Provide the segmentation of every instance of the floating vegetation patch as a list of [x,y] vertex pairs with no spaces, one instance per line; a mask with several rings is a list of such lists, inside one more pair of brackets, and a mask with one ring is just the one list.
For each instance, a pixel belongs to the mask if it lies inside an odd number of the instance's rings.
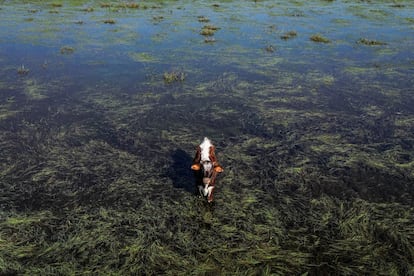
[[273,53],[275,51],[275,47],[273,45],[269,45],[265,47],[265,50],[270,53]]
[[113,19],[105,19],[103,22],[103,23],[108,24],[114,24],[117,22]]
[[117,6],[119,7],[133,9],[137,9],[141,6],[137,3],[133,2],[128,2],[126,3],[122,3]]
[[159,60],[151,54],[149,53],[130,53],[128,54],[131,58],[131,59],[137,62],[150,63],[158,62]]
[[22,65],[18,67],[17,72],[19,75],[27,75],[30,71],[29,69],[22,64]]
[[54,8],[63,7],[63,5],[64,4],[60,3],[54,2],[56,3],[51,3],[51,6]]
[[87,8],[83,8],[82,11],[87,12],[93,12],[94,10],[94,8],[92,7],[85,7]]
[[295,31],[289,31],[285,33],[280,36],[281,39],[286,40],[293,38],[297,36],[297,32]]
[[375,40],[371,40],[364,38],[362,38],[357,41],[359,42],[357,43],[366,45],[371,46],[375,46],[386,45],[386,43],[384,42],[379,41]]
[[312,35],[310,38],[311,41],[319,43],[330,43],[331,41],[327,38],[319,34],[314,34],[316,35]]
[[203,23],[207,23],[210,22],[210,19],[205,16],[198,16],[198,21]]
[[216,32],[216,31],[220,29],[220,28],[213,25],[205,25],[200,32],[201,35],[206,36],[213,36]]
[[181,82],[182,82],[185,80],[186,76],[184,72],[175,70],[170,72],[166,72],[163,74],[163,78],[166,83]]
[[60,52],[61,54],[68,55],[73,54],[75,50],[73,47],[67,46],[63,46],[62,48],[61,46]]
[[216,41],[216,39],[212,37],[206,37],[204,40],[204,42],[209,44],[210,43],[215,43]]

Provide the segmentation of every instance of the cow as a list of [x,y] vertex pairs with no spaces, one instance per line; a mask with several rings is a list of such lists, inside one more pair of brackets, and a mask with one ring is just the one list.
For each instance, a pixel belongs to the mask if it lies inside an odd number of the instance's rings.
[[206,136],[203,141],[197,148],[196,152],[191,168],[194,172],[195,177],[199,192],[201,196],[207,197],[207,200],[210,204],[213,200],[213,191],[215,187],[216,178],[219,173],[223,172],[223,168],[218,162],[215,153],[215,148],[210,139],[209,140]]

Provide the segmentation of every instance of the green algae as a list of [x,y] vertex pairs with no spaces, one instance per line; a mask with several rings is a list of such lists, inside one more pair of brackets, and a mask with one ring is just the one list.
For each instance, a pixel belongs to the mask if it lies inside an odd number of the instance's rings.
[[312,35],[310,38],[311,41],[319,43],[330,43],[331,41],[327,38],[323,36],[320,34],[314,34],[316,35]]
[[158,62],[158,59],[151,54],[149,53],[130,53],[128,54],[131,58],[131,59],[137,62],[151,63]]

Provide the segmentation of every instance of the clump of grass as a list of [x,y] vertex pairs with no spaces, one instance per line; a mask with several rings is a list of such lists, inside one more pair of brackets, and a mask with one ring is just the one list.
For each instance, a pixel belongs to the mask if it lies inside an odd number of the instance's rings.
[[293,38],[297,36],[297,32],[295,31],[289,31],[280,36],[281,39],[286,40]]
[[82,11],[87,12],[93,12],[94,10],[95,9],[91,7],[87,7],[83,9],[82,10]]
[[216,39],[211,37],[208,37],[204,39],[204,42],[207,43],[215,43],[216,41]]
[[276,50],[275,49],[273,45],[270,45],[266,46],[265,50],[270,53],[272,53]]
[[62,5],[64,4],[60,3],[54,2],[56,3],[51,3],[51,6],[55,8],[60,7],[64,6]]
[[30,70],[27,68],[22,64],[17,70],[17,73],[20,75],[26,75],[28,74]]
[[111,7],[111,4],[109,3],[101,3],[100,6],[102,8],[107,8]]
[[332,42],[328,39],[319,34],[314,34],[316,35],[312,35],[310,38],[311,41],[319,43],[328,43]]
[[160,15],[158,16],[154,16],[152,17],[153,21],[157,22],[161,22],[164,18],[165,17]]
[[172,71],[170,72],[166,72],[163,74],[163,78],[166,83],[180,82],[184,81],[186,76],[185,76],[184,72],[178,71]]
[[220,28],[213,25],[205,25],[200,32],[201,35],[208,36],[213,36],[217,30],[221,29]]
[[204,16],[198,16],[198,21],[203,23],[207,23],[210,22],[210,19]]
[[103,21],[105,24],[114,24],[117,22],[113,19],[107,19]]
[[69,46],[63,46],[62,48],[61,46],[60,53],[63,54],[70,54],[74,53],[74,48]]
[[403,4],[396,3],[391,5],[390,6],[390,7],[397,8],[403,8],[406,6]]
[[384,42],[379,41],[375,40],[371,40],[364,38],[362,38],[357,41],[359,42],[357,43],[366,45],[371,46],[375,46],[386,45],[386,43]]
[[130,2],[126,4],[126,7],[132,9],[137,9],[139,8],[139,4],[134,2]]

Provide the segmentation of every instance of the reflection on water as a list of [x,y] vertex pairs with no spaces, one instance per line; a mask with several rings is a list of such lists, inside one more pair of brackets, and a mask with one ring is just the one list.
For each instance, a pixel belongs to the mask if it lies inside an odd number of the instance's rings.
[[[0,274],[71,274],[75,273],[204,274],[368,274],[405,275],[413,273],[414,128],[413,62],[414,6],[410,1],[322,1],[198,1],[157,1],[135,2],[59,1],[0,1],[0,188]],[[196,146],[204,136],[210,137],[216,145],[219,158],[225,170],[218,181],[214,205],[194,196],[189,165]]]

